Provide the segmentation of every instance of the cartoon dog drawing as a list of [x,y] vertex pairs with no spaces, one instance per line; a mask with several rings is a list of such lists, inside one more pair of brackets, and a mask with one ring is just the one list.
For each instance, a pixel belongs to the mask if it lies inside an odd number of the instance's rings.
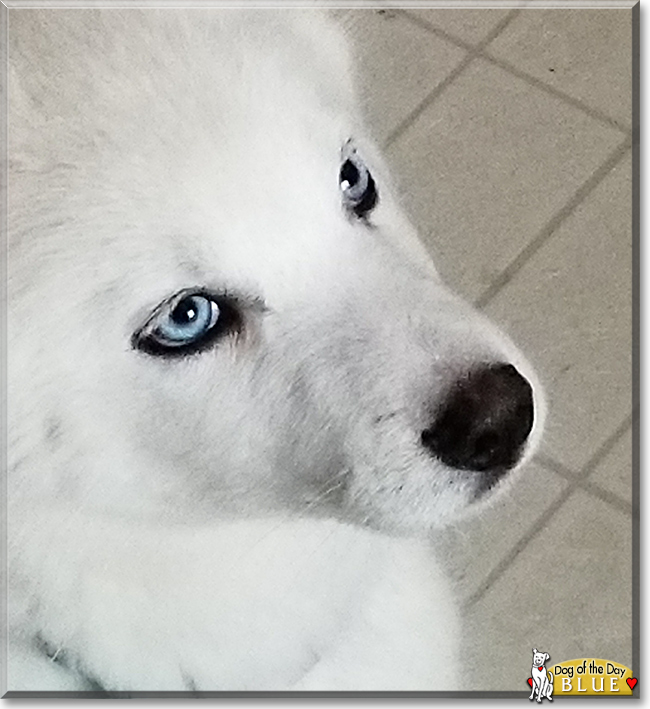
[[533,681],[531,694],[529,697],[530,701],[534,699],[535,692],[537,692],[537,702],[540,703],[545,696],[551,702],[552,701],[553,681],[552,674],[546,670],[544,664],[550,657],[549,653],[539,652],[534,647],[533,651],[532,678]]

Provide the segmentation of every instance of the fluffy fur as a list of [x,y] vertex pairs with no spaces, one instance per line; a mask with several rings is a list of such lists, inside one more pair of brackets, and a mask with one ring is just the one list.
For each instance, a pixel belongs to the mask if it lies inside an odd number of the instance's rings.
[[[426,544],[434,529],[483,504],[476,474],[448,468],[424,451],[419,438],[440,398],[457,377],[478,363],[511,362],[537,386],[529,366],[509,340],[443,286],[410,224],[397,207],[385,168],[356,113],[347,45],[342,35],[315,11],[147,10],[56,10],[11,10],[9,24],[9,521],[9,689],[206,690],[416,690],[458,688],[458,626],[452,592]],[[203,353],[172,360],[134,350],[132,338],[158,304],[185,287],[225,293],[238,301],[244,326]],[[343,209],[338,182],[342,148],[351,137],[375,178],[381,200],[366,222]],[[538,439],[544,412],[538,395],[530,452]]]

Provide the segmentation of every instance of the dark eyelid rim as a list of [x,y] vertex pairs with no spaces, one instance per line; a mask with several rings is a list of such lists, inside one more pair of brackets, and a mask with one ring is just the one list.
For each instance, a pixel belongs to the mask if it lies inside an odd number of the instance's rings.
[[358,203],[349,207],[350,210],[360,219],[365,219],[370,212],[375,208],[379,200],[378,192],[375,181],[369,169],[368,171],[368,184],[362,200]]
[[368,217],[377,205],[379,201],[379,192],[377,188],[376,183],[369,168],[359,154],[351,137],[344,144],[341,149],[341,161],[350,160],[354,155],[361,161],[367,170],[368,178],[368,185],[366,191],[362,200],[356,205],[350,204],[344,205],[346,210],[354,215],[358,220],[369,224]]
[[[189,287],[176,292],[158,305],[144,323],[131,337],[131,347],[137,351],[160,358],[177,359],[199,353],[209,349],[219,340],[229,336],[240,337],[244,331],[245,311],[256,311],[262,315],[269,311],[262,299],[224,290],[214,291],[204,287]],[[179,345],[165,345],[155,338],[154,322],[163,310],[184,299],[193,296],[204,297],[215,302],[219,308],[219,317],[215,325],[196,341]]]

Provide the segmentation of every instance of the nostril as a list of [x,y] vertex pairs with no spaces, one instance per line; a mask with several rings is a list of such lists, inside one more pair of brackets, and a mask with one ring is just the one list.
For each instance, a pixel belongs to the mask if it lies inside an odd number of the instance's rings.
[[452,467],[477,471],[507,470],[517,462],[521,449],[532,429],[534,417],[534,404],[532,388],[526,379],[511,364],[497,364],[474,370],[456,382],[443,401],[435,415],[433,425],[421,433],[422,444],[432,453],[446,464]]
[[473,468],[477,470],[482,470],[490,467],[490,461],[494,460],[497,455],[499,450],[503,443],[501,438],[496,432],[488,431],[477,438],[472,448],[468,451],[474,462]]

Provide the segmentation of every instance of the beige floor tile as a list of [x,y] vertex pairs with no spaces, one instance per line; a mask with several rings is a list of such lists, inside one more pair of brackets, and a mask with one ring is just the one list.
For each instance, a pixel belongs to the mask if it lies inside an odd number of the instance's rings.
[[543,450],[571,469],[578,471],[620,424],[631,409],[631,350],[632,336],[631,309],[631,165],[629,155],[600,185],[486,308],[486,312],[509,332],[537,366],[548,394],[549,410]]
[[406,12],[455,37],[472,44],[476,44],[483,40],[512,10],[495,8],[477,9],[455,8],[453,9],[408,9]]
[[526,690],[534,647],[551,655],[550,663],[592,656],[631,665],[632,653],[631,578],[631,520],[628,516],[582,491],[576,491],[550,522],[550,526],[527,547],[473,608],[468,620],[468,633],[473,633],[477,644],[471,654],[473,688],[488,690]]
[[627,126],[631,126],[632,73],[631,68],[632,34],[632,9],[625,9],[560,9],[524,9],[489,47],[489,52],[510,62],[520,69],[601,111]]
[[469,598],[487,578],[490,572],[515,546],[517,542],[560,494],[567,484],[562,478],[532,462],[521,473],[510,489],[496,499],[491,507],[472,517],[445,530],[436,541],[438,552],[446,562],[463,600]]
[[630,429],[618,442],[591,474],[587,480],[618,496],[627,502],[632,503],[632,432]]
[[389,149],[388,154],[403,195],[403,202],[411,214],[434,258],[442,275],[452,287],[473,300],[482,292],[603,160],[621,138],[617,130],[605,127],[580,111],[483,61],[477,61],[466,70]]
[[382,143],[393,129],[443,80],[465,55],[464,51],[412,23],[399,13],[381,13],[376,10],[362,9],[337,12],[338,19],[347,27],[352,40],[358,87],[367,122],[374,138]]

